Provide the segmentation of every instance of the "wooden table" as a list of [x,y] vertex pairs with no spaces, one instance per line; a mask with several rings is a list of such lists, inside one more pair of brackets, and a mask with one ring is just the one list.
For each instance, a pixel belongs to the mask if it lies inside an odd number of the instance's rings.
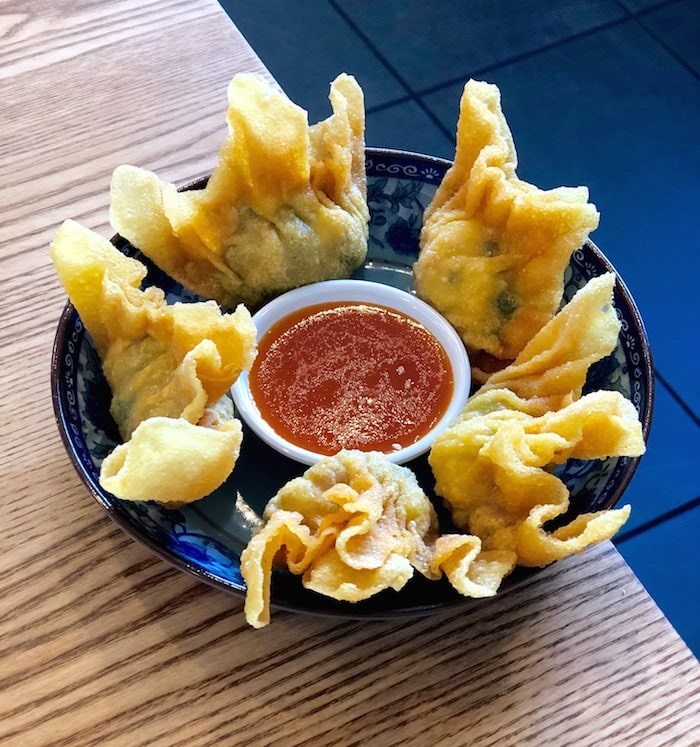
[[50,354],[55,327],[65,299],[48,259],[48,245],[60,221],[71,216],[107,236],[108,184],[113,167],[127,161],[156,171],[179,184],[210,171],[223,135],[226,83],[236,71],[266,71],[214,0],[111,2],[68,0],[42,4],[29,0],[6,0],[0,8],[1,127],[0,231],[1,407],[0,740],[1,745],[415,744],[476,745],[687,745],[700,743],[700,676],[697,662],[609,543],[550,568],[522,588],[466,612],[390,622],[360,622],[276,613],[271,626],[258,632],[245,625],[239,600],[176,571],[128,538],[90,498],[68,460],[53,420],[49,387]]

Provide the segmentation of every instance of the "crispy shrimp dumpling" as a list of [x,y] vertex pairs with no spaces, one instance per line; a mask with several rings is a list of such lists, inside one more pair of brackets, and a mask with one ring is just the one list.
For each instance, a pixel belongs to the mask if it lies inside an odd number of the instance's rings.
[[637,456],[645,451],[640,426],[634,406],[617,392],[593,392],[558,411],[535,417],[526,413],[527,404],[506,389],[494,389],[475,397],[467,406],[460,420],[440,435],[433,446],[429,460],[436,478],[436,492],[446,500],[456,525],[480,538],[486,550],[513,551],[520,565],[541,566],[580,551],[589,545],[612,537],[626,521],[630,512],[629,507],[579,516],[572,522],[552,532],[546,530],[543,524],[564,514],[569,506],[569,494],[565,484],[548,469],[571,458],[593,459],[611,456]]
[[619,327],[612,305],[613,274],[590,281],[549,324],[541,330],[511,366],[493,375],[469,401],[455,423],[438,436],[428,457],[436,480],[436,492],[444,498],[458,527],[479,537],[485,551],[513,551],[519,565],[540,566],[581,551],[589,545],[612,537],[627,520],[629,507],[581,515],[555,531],[548,531],[544,524],[565,514],[569,506],[569,490],[551,469],[571,458],[587,460],[618,456],[640,456],[646,448],[636,408],[617,391],[596,391],[580,396],[589,365],[612,351]]
[[468,535],[445,535],[439,537],[435,510],[410,470],[392,463],[379,452],[341,451],[336,456],[324,458],[306,471],[304,475],[289,482],[268,503],[264,512],[264,525],[252,538],[241,555],[241,571],[247,585],[245,612],[248,622],[256,628],[269,623],[270,586],[273,567],[285,567],[293,573],[301,575],[304,587],[338,600],[358,602],[387,589],[400,590],[417,571],[433,581],[445,576],[460,593],[474,597],[493,596],[503,577],[514,568],[515,556],[512,552],[481,553],[481,540]]
[[364,107],[362,91],[354,78],[342,74],[332,83],[330,93],[333,115],[309,128],[306,112],[259,76],[244,73],[233,77],[228,90],[228,135],[220,151],[219,161],[204,190],[179,192],[152,173],[132,166],[119,166],[112,175],[110,219],[116,230],[183,286],[230,309],[243,302],[252,307],[288,289],[316,281],[349,276],[364,260],[367,246],[369,212],[367,206],[364,161]]
[[238,456],[242,437],[241,425],[233,416],[233,406],[226,393],[241,371],[248,369],[254,359],[256,331],[248,310],[242,305],[232,314],[223,314],[214,302],[168,305],[160,288],[139,289],[147,269],[137,260],[124,256],[109,241],[72,221],[66,221],[59,229],[50,249],[56,271],[94,344],[112,392],[111,413],[124,441],[101,463],[100,484],[119,498],[181,504],[204,497],[228,477]]
[[414,267],[415,285],[419,296],[437,308],[455,326],[472,354],[483,352],[503,362],[515,358],[539,329],[554,316],[562,298],[564,270],[573,251],[580,247],[599,222],[596,207],[588,202],[588,189],[563,187],[544,191],[519,179],[516,173],[517,159],[513,140],[500,105],[500,94],[497,86],[472,80],[465,85],[461,101],[454,162],[425,212],[418,260]]
[[241,571],[247,585],[246,618],[255,628],[269,623],[269,597],[273,561],[300,575],[305,587],[338,600],[357,602],[388,588],[400,590],[412,576],[415,567],[428,571],[428,561],[425,540],[437,531],[436,513],[410,470],[390,463],[382,454],[353,451],[342,451],[334,457],[324,458],[306,471],[303,476],[289,481],[268,503],[264,512],[265,525],[251,540],[241,555]]

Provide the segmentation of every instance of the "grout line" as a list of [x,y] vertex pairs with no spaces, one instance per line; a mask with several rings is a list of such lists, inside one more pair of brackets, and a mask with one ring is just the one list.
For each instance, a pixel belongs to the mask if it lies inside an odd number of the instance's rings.
[[379,51],[368,36],[364,32],[335,0],[327,0],[327,2],[360,39],[366,47],[368,47],[393,76],[398,80],[407,93],[408,98],[414,98],[414,93],[412,89],[404,78],[389,61],[384,54]]
[[373,114],[390,108],[396,106],[414,101],[414,97],[410,95],[404,96],[389,100],[371,107],[367,107],[366,114]]
[[[636,15],[632,18],[640,28],[656,43],[679,64],[695,78],[700,80],[700,73],[695,69],[654,31],[649,26],[644,20],[642,16],[648,13]],[[661,7],[665,7],[665,5],[660,6],[654,6],[654,8],[648,10],[655,10]]]
[[[635,11],[630,10],[628,11],[631,17],[635,17],[647,14],[668,6],[672,6],[686,1],[684,0],[659,0],[661,1],[654,4]],[[619,3],[619,0],[615,1]]]
[[656,3],[637,10],[632,10],[625,5],[623,0],[613,0],[614,3],[622,10],[627,13],[629,17],[635,17],[638,15],[648,13],[648,12],[657,10],[666,6],[672,5],[685,0],[661,0]]
[[[532,50],[527,51],[475,69],[465,74],[471,77],[480,76],[498,69],[533,57],[541,53],[553,50],[570,42],[579,40],[631,21],[631,15],[622,17],[576,33]],[[434,93],[448,87],[459,83],[465,80],[465,75],[460,75],[416,92],[416,96],[420,97]]]
[[669,520],[675,518],[696,508],[700,507],[700,496],[699,496],[644,523],[626,532],[623,532],[613,539],[614,544],[617,546],[647,531],[652,529]]
[[668,382],[659,372],[656,368],[655,375],[658,380],[676,402],[693,421],[698,426],[700,426],[700,418],[682,398]]
[[385,67],[399,82],[409,95],[405,102],[412,101],[418,106],[449,140],[449,142],[454,143],[454,133],[449,130],[423,101],[416,94],[407,81],[380,51],[375,46],[369,38],[355,22],[348,15],[338,4],[335,0],[328,0],[329,4],[350,27],[365,45],[380,61]]

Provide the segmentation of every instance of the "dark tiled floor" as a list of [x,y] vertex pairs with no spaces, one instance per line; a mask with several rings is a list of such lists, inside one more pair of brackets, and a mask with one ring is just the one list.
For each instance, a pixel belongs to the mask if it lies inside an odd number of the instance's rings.
[[620,272],[636,299],[648,328],[658,373],[656,414],[648,451],[625,497],[633,506],[632,520],[617,540],[618,548],[694,652],[700,654],[700,613],[697,581],[700,563],[692,547],[700,527],[700,482],[696,469],[700,452],[700,356],[697,352],[700,304],[692,284],[699,247],[700,101],[700,6],[697,0],[577,0],[552,5],[529,0],[475,0],[466,4],[443,0],[385,0],[382,4],[365,0],[221,0],[224,7],[290,97],[309,111],[312,122],[328,115],[327,84],[342,70],[356,75],[366,94],[368,143],[452,157],[460,89],[469,76],[498,83],[518,151],[520,176],[543,187],[586,183],[601,213],[601,224],[593,237]]

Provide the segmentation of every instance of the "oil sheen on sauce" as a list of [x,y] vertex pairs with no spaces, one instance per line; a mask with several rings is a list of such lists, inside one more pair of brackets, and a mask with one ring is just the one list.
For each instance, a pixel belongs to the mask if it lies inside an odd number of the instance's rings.
[[296,445],[324,455],[332,455],[343,449],[375,450],[389,453],[415,443],[437,423],[446,410],[453,392],[453,374],[447,355],[435,336],[419,323],[400,312],[378,305],[355,302],[316,304],[292,313],[276,323],[262,337],[258,346],[258,355],[249,374],[251,393],[263,417],[278,434]]

